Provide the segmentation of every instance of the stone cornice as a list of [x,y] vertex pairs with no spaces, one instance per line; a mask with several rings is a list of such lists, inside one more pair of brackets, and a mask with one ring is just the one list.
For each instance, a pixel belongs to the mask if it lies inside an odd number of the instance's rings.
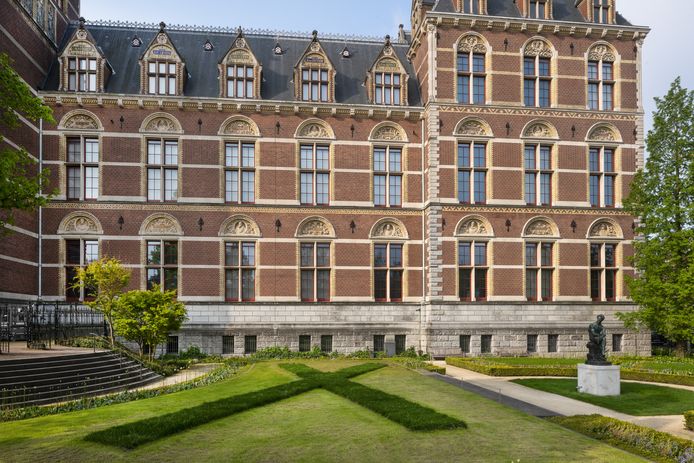
[[365,105],[334,103],[318,104],[295,101],[247,100],[242,101],[224,98],[194,97],[169,97],[96,93],[82,94],[59,92],[38,92],[48,106],[107,107],[134,109],[143,109],[163,111],[171,110],[214,111],[229,113],[293,115],[324,117],[348,117],[368,119],[408,120],[419,121],[423,115],[424,107],[402,106],[385,107],[381,105]]
[[637,121],[643,118],[644,113],[636,111],[631,112],[617,111],[609,112],[571,109],[553,108],[531,108],[520,106],[492,105],[461,105],[453,103],[446,103],[439,102],[426,105],[428,111],[430,106],[435,104],[437,110],[444,113],[451,112],[463,113],[467,115],[495,115],[526,116],[542,118],[561,118],[605,120],[614,121]]
[[528,33],[533,34],[550,33],[558,36],[585,37],[606,40],[626,40],[643,41],[650,31],[650,28],[643,26],[631,26],[612,24],[602,24],[583,22],[572,22],[564,21],[479,15],[470,15],[458,13],[433,12],[429,11],[419,28],[412,33],[411,47],[408,51],[408,58],[413,59],[421,42],[421,36],[425,33],[427,25],[455,27],[460,27],[482,32],[486,31]]

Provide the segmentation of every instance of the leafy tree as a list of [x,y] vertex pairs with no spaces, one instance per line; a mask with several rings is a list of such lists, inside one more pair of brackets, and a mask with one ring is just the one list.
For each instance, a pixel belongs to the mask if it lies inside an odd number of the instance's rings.
[[90,263],[86,268],[78,268],[73,287],[84,290],[87,305],[95,310],[103,313],[109,327],[109,334],[112,347],[115,341],[114,328],[114,317],[118,302],[130,280],[131,272],[123,266],[118,259],[105,257]]
[[169,333],[178,330],[186,319],[186,312],[185,305],[177,300],[175,291],[162,292],[160,288],[155,285],[152,290],[144,291],[137,290],[126,293],[119,301],[115,322],[116,329],[120,336],[130,341],[137,343],[139,347],[140,355],[143,355],[145,346],[149,347],[149,355],[151,359],[157,346],[165,342]]
[[[44,170],[35,174],[36,160],[23,148],[16,149],[5,145],[0,151],[0,231],[6,232],[5,225],[14,223],[14,215],[16,210],[30,211],[46,204],[51,195],[41,196],[40,192],[48,187],[49,179],[49,170]],[[42,103],[41,99],[33,94],[30,89],[12,68],[10,59],[6,53],[0,53],[0,125],[5,129],[14,129],[20,126],[19,114],[27,119],[35,122],[42,119],[48,122],[54,122],[51,109]],[[0,147],[4,139],[0,135]]]
[[654,127],[646,139],[649,157],[644,170],[638,172],[632,184],[631,192],[625,203],[626,209],[635,216],[640,218],[640,224],[636,231],[641,236],[635,243],[634,265],[638,276],[627,280],[632,299],[641,307],[637,312],[620,314],[621,319],[631,328],[643,325],[677,343],[679,352],[683,354],[686,344],[694,341],[694,92],[682,88],[679,77],[673,84],[665,97],[656,99],[657,109],[654,115]]

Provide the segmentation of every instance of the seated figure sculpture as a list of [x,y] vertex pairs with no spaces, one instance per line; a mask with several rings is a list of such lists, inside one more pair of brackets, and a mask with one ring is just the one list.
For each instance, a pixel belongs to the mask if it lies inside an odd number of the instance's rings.
[[605,350],[606,350],[606,331],[602,324],[606,317],[602,314],[597,316],[597,320],[589,325],[589,341],[587,345],[589,351],[586,364],[593,365],[611,365],[611,363],[607,361]]

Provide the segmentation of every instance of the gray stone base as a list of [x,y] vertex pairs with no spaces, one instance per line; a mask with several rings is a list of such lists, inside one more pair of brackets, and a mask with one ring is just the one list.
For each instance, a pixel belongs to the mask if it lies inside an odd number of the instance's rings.
[[617,396],[621,394],[620,371],[620,366],[616,365],[602,366],[596,365],[578,364],[578,392],[598,396]]

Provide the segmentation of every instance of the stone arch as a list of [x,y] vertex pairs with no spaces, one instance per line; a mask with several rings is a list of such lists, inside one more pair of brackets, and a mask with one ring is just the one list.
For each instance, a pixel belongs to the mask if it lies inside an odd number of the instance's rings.
[[58,235],[99,235],[103,234],[103,229],[98,219],[93,214],[83,211],[77,211],[69,214],[63,218],[58,228]]
[[592,223],[588,229],[587,237],[588,239],[613,240],[619,240],[623,239],[623,231],[619,224],[613,220],[608,218],[600,218]]
[[222,224],[220,228],[219,235],[221,237],[232,237],[236,236],[243,237],[253,237],[260,238],[262,235],[259,227],[256,221],[249,217],[244,215],[235,215],[226,219]]
[[142,123],[139,131],[142,133],[164,133],[183,134],[184,132],[180,123],[173,115],[163,112],[157,112],[146,117]]
[[613,124],[602,122],[594,125],[589,129],[586,139],[588,142],[611,143],[622,143],[622,137],[620,132]]
[[372,130],[369,136],[369,141],[388,142],[397,142],[406,143],[408,140],[405,130],[398,124],[389,122],[383,122],[376,125]]
[[58,130],[87,131],[103,131],[104,128],[99,119],[94,113],[83,109],[76,109],[67,113],[62,117],[58,126]]
[[390,217],[379,219],[370,230],[369,237],[372,239],[405,240],[410,239],[405,225],[400,220]]
[[590,46],[586,54],[588,60],[593,61],[616,62],[619,60],[619,56],[617,52],[613,46],[607,42],[603,41],[599,41]]
[[485,121],[476,117],[466,117],[457,124],[452,135],[458,136],[471,137],[493,137],[493,132],[490,125]]
[[335,139],[335,136],[331,126],[321,119],[316,118],[312,118],[306,120],[299,125],[295,133],[295,138],[327,139]]
[[179,222],[176,218],[169,214],[163,213],[156,213],[149,216],[144,220],[140,229],[139,234],[145,236],[183,236],[183,232]]
[[259,137],[261,136],[260,131],[256,123],[251,119],[245,116],[239,115],[228,117],[221,125],[218,135],[223,136]]
[[336,236],[334,228],[328,220],[322,217],[316,216],[305,218],[298,226],[295,235],[296,238],[319,238],[323,239],[330,238],[335,238]]
[[455,43],[455,48],[456,52],[486,54],[491,48],[488,41],[480,34],[473,32],[468,32],[461,35]]
[[559,137],[556,127],[550,122],[542,120],[532,120],[522,130],[522,138],[541,139],[558,139]]
[[553,58],[555,55],[555,50],[551,43],[541,36],[534,36],[525,42],[522,47],[523,56],[530,57]]
[[461,219],[458,223],[455,230],[455,235],[460,237],[467,236],[477,236],[494,237],[494,231],[490,222],[485,218],[479,215],[468,215]]
[[542,216],[538,217],[534,217],[527,222],[523,229],[523,238],[560,238],[559,230],[555,222],[550,218]]

